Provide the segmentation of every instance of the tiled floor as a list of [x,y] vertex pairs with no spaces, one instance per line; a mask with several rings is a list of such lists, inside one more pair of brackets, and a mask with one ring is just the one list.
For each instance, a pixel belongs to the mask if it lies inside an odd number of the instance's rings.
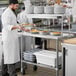
[[[49,69],[40,67],[39,66],[37,71],[33,71],[33,70],[32,66],[28,66],[28,69],[26,71],[26,75],[22,75],[19,73],[18,72],[18,76],[56,76],[56,71],[54,70]],[[62,76],[61,70],[60,69],[59,76]]]

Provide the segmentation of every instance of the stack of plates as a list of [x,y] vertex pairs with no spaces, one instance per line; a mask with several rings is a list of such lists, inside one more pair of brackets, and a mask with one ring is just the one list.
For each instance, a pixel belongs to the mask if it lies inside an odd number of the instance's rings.
[[32,61],[36,60],[36,55],[35,57],[34,53],[41,50],[39,49],[34,49],[32,50],[28,50],[23,53],[23,56],[24,60],[34,62]]
[[37,14],[43,14],[44,12],[44,6],[34,6],[34,13]]
[[47,14],[53,14],[54,12],[54,7],[52,6],[45,6],[44,9],[44,13]]
[[23,53],[24,60],[33,62],[36,58],[34,54],[32,53],[34,52],[28,51],[27,51]]
[[65,8],[63,6],[56,4],[54,6],[54,13],[57,14],[64,14],[65,12]]
[[25,7],[25,10],[27,14],[33,14],[34,12],[34,7],[32,6],[29,6]]

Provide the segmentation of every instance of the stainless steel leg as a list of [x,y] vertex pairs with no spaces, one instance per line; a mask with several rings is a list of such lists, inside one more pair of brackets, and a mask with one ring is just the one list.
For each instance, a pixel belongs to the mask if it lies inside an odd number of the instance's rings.
[[35,38],[33,36],[33,43],[32,41],[33,49],[35,49]]
[[23,71],[23,65],[22,60],[23,60],[22,55],[23,47],[22,49],[23,43],[22,45],[23,38],[22,40],[23,36],[21,36],[21,74]]
[[[32,37],[32,47],[33,45],[32,49],[35,49],[35,37]],[[37,71],[37,65],[33,65],[33,70],[36,71]],[[33,63],[37,63],[36,59]]]
[[56,47],[57,57],[56,68],[56,76],[59,76],[59,65],[58,67],[59,63],[59,50],[58,52],[59,48],[58,50],[59,44],[59,40],[56,40]]
[[42,39],[43,42],[42,47],[43,51],[45,48],[45,39]]
[[35,38],[33,37],[31,37],[31,42],[30,46],[31,44],[31,49],[35,49]]

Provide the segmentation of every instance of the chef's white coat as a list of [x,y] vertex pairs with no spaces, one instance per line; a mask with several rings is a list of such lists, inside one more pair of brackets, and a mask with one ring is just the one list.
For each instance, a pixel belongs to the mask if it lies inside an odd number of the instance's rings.
[[2,15],[2,19],[1,17],[2,21],[3,29],[2,30],[2,34],[3,46],[4,60],[4,64],[13,64],[20,61],[19,48],[18,37],[17,30],[11,30],[13,26],[17,25],[17,19],[13,11],[8,7],[4,12]]

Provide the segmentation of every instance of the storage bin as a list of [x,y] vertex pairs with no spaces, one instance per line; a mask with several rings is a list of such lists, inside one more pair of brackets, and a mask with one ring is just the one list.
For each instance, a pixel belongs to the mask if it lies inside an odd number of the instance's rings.
[[[33,54],[36,55],[37,61],[37,63],[48,65],[54,67],[56,67],[57,57],[56,56],[56,52],[52,51],[44,51],[46,50],[42,51],[36,52]],[[62,55],[63,54],[59,53],[59,65],[61,65],[61,61]]]

